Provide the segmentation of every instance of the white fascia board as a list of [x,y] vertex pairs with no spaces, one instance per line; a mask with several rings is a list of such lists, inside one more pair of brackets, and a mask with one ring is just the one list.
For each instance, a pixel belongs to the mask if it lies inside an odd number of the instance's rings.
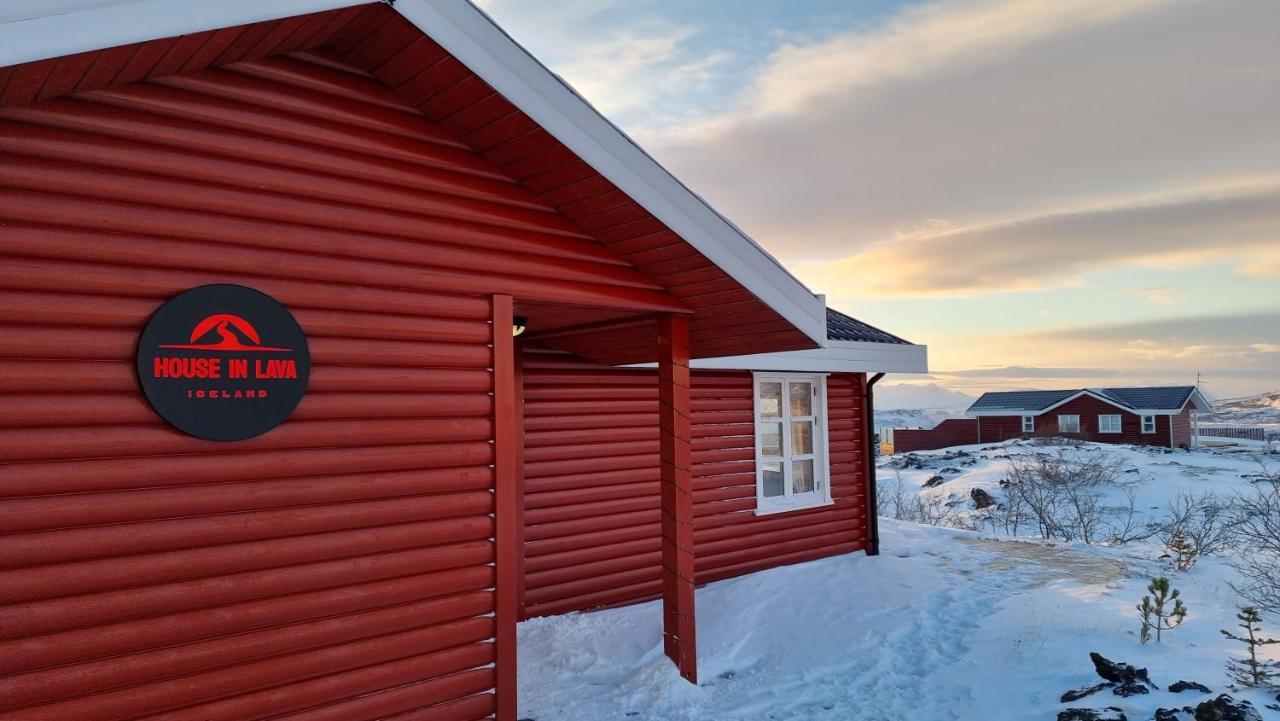
[[831,341],[826,348],[760,354],[694,359],[690,361],[690,368],[698,369],[815,372],[841,373],[852,372],[928,373],[927,346],[868,342],[860,343]]
[[486,15],[466,0],[397,0],[395,8],[602,175],[815,342],[826,342],[825,304],[756,243],[675,178],[564,81],[539,62]]
[[151,40],[312,13],[360,4],[366,0],[203,0],[199,2],[176,0],[5,0],[0,6],[0,67]]

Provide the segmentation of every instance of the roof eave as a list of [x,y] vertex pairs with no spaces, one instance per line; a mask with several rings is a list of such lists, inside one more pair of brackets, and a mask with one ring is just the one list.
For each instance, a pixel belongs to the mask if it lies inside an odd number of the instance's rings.
[[[462,62],[592,167],[820,347],[826,340],[825,304],[768,253],[673,176],[467,0],[399,0],[392,7]],[[170,0],[133,0],[126,3],[86,8],[52,15],[0,23],[0,67],[132,43],[364,4],[350,0],[221,0],[215,3],[174,3]]]
[[679,181],[565,83],[504,32],[491,18],[466,0],[399,0],[393,7],[595,169],[818,345],[826,341],[825,303],[784,268],[776,259]]

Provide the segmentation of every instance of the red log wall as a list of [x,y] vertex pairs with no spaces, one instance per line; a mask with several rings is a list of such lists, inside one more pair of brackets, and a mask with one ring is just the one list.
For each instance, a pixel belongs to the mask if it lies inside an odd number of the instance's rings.
[[978,443],[978,419],[946,419],[932,429],[893,429],[893,447],[895,453],[939,449],[954,446]]
[[[0,109],[0,408],[0,714],[10,721],[305,718],[465,720],[490,717],[494,709],[493,369],[489,292],[519,293],[524,299],[652,310],[679,304],[463,143],[338,58],[298,56],[154,80]],[[314,364],[310,390],[290,422],[257,439],[221,444],[189,438],[164,425],[145,404],[130,370],[137,336],[147,317],[168,295],[214,281],[240,283],[268,292],[292,309],[309,338]]]
[[[526,511],[525,616],[537,616],[656,598],[661,592],[661,558],[656,375],[650,370],[608,368],[575,360],[571,355],[534,353],[524,355]],[[866,476],[863,461],[863,375],[831,375],[828,380],[829,446],[834,506],[767,516],[756,516],[752,384],[750,372],[695,371],[691,374],[696,581],[704,583],[790,563],[867,548]]]
[[[1111,404],[1086,395],[1035,417],[1035,434],[1022,433],[1021,416],[984,416],[979,418],[981,443],[993,443],[1026,435],[1043,436],[1059,436],[1058,415],[1079,415],[1081,432],[1077,434],[1064,434],[1070,437],[1096,442],[1142,445],[1170,446],[1170,425],[1172,421],[1175,441],[1174,447],[1190,441],[1189,409],[1180,416],[1156,415],[1155,433],[1141,433],[1141,416],[1122,410]],[[1098,418],[1100,414],[1121,416],[1121,433],[1100,433]]]

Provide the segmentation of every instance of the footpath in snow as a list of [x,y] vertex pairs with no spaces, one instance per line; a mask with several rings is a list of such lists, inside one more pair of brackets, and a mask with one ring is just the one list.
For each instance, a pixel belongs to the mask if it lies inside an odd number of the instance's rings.
[[[883,553],[877,557],[853,554],[766,571],[709,585],[697,591],[700,687],[685,683],[662,653],[660,603],[653,602],[624,608],[526,621],[519,626],[521,717],[538,721],[749,721],[1052,720],[1065,707],[1058,698],[1065,691],[1097,683],[1088,652],[1146,667],[1161,689],[1184,678],[1222,691],[1228,684],[1223,662],[1239,649],[1218,632],[1232,626],[1238,599],[1229,585],[1233,572],[1221,558],[1205,558],[1187,573],[1172,573],[1146,551],[1014,539],[887,520],[882,521]],[[1136,604],[1155,575],[1170,575],[1191,610],[1186,622],[1159,644],[1139,644]],[[1176,694],[1161,690],[1124,699],[1105,691],[1069,705],[1079,707],[1119,706],[1130,719],[1150,720],[1157,708],[1193,705],[1210,697],[1193,691]],[[1184,465],[1193,484],[1218,475],[1238,478],[1247,464],[1232,456],[1160,455],[1135,450],[1146,474],[1176,460]],[[1232,692],[1251,701],[1267,719],[1280,719],[1273,692]],[[927,492],[967,494],[966,486],[987,483],[988,477],[956,478],[957,488]],[[965,471],[985,477],[994,458],[972,463]],[[1270,617],[1266,629],[1275,636],[1280,630]]]

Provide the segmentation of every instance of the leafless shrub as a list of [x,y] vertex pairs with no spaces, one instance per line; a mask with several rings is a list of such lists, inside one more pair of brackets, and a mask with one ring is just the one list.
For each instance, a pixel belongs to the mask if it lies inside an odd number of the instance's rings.
[[1258,483],[1251,494],[1241,494],[1234,500],[1235,531],[1241,552],[1236,557],[1233,564],[1242,580],[1234,586],[1239,593],[1258,607],[1271,612],[1280,612],[1280,477],[1274,481]]
[[1112,545],[1119,545],[1127,543],[1146,540],[1157,534],[1160,529],[1157,524],[1149,520],[1144,520],[1143,515],[1137,509],[1136,497],[1131,488],[1124,488],[1125,502],[1122,506],[1112,508],[1112,517],[1110,523],[1108,543]]
[[1005,485],[1006,495],[1026,507],[1028,517],[1043,538],[1093,543],[1104,538],[1103,533],[1108,527],[1112,511],[1102,504],[1106,489],[1120,486],[1121,462],[1105,454],[1068,454],[1066,448],[1061,448],[1054,454],[1038,454],[1009,461],[1008,481]]
[[904,483],[900,472],[895,471],[893,479],[884,479],[877,487],[877,497],[878,511],[880,515],[900,520],[929,525],[962,528],[966,526],[957,510],[938,498],[931,496],[927,498],[916,490]]
[[1229,501],[1210,492],[1196,494],[1181,490],[1165,509],[1163,516],[1158,525],[1158,538],[1174,558],[1174,563],[1178,570],[1186,570],[1193,566],[1199,557],[1219,554],[1236,546],[1236,530],[1240,520],[1240,513],[1234,511]]

